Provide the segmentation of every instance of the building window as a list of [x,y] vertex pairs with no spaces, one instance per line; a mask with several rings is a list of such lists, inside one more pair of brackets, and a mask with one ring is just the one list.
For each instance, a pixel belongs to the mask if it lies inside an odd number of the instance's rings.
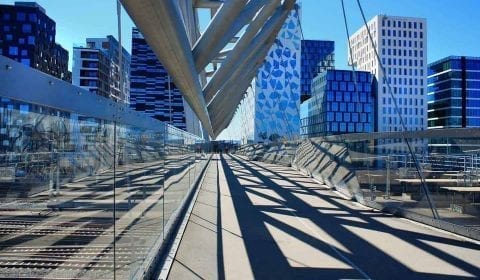
[[18,12],[17,15],[17,21],[24,22],[26,19],[26,14],[22,12]]
[[11,56],[16,55],[14,56],[18,55],[18,47],[14,46],[10,46],[9,49],[9,55],[13,55]]
[[36,23],[37,21],[37,15],[34,13],[30,13],[29,16],[29,21],[33,23]]
[[30,66],[30,59],[21,59],[21,63],[27,66]]
[[27,40],[29,45],[35,45],[35,37],[33,36],[28,36]]
[[25,33],[31,33],[32,29],[32,26],[29,24],[23,24],[22,27],[22,32]]

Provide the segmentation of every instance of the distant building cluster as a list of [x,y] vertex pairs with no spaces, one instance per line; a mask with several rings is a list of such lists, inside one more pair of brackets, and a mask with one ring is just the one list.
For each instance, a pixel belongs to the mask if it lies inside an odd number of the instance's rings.
[[85,45],[73,47],[72,72],[68,71],[69,55],[68,51],[55,42],[56,24],[47,14],[44,8],[34,2],[15,2],[14,5],[0,5],[0,54],[20,62],[29,67],[35,68],[43,72],[88,90],[103,97],[127,104],[134,109],[166,123],[200,136],[202,135],[198,119],[185,101],[166,71],[137,29],[133,30],[131,53],[120,46],[117,39],[111,35],[94,38],[86,38]]
[[[455,56],[444,58],[429,65],[427,61],[427,19],[396,16],[377,15],[351,35],[348,41],[352,51],[348,55],[348,70],[334,69],[335,47],[333,41],[321,40],[299,39],[300,35],[291,24],[284,26],[257,77],[255,90],[249,92],[236,111],[242,125],[241,138],[242,143],[272,142],[282,139],[293,139],[304,137],[315,137],[335,134],[401,131],[417,131],[436,128],[461,127],[480,127],[480,58]],[[278,44],[286,47],[289,44],[300,45],[300,105],[298,114],[300,119],[300,128],[297,134],[291,132],[282,125],[282,118],[286,120],[291,118],[284,98],[289,97],[289,104],[296,102],[295,97],[296,89],[284,89],[284,84],[277,81],[289,81],[293,75],[287,70],[292,64],[284,54],[291,55],[291,49],[279,49]],[[399,146],[383,139],[384,153],[393,152],[389,147]],[[425,144],[419,139],[412,139],[412,146],[416,148]],[[281,35],[286,31],[290,32],[287,40]]]
[[[309,99],[302,100],[301,111],[301,137],[310,137],[349,133],[402,131],[407,130],[414,131],[438,128],[480,127],[480,57],[451,56],[429,64],[427,60],[427,19],[395,16],[377,15],[353,34],[348,40],[352,51],[348,55],[349,64],[355,71],[320,69],[312,76],[307,67],[302,66],[302,86],[308,84],[307,76],[310,80],[311,92]],[[302,57],[312,50],[306,46],[302,51]],[[414,140],[413,145],[422,145],[421,141]],[[353,92],[356,99],[351,99]],[[360,112],[360,120],[356,114]]]
[[[377,15],[349,37],[348,69],[335,69],[335,41],[303,39],[300,24],[300,7],[292,10],[236,112],[238,130],[242,143],[271,142],[336,134],[401,131],[414,131],[443,128],[480,127],[480,57],[450,56],[428,64],[427,59],[427,19],[397,16]],[[0,5],[0,54],[104,97],[128,104],[132,108],[157,119],[198,135],[202,134],[198,119],[183,98],[182,94],[137,28],[132,30],[132,48],[130,52],[123,48],[114,36],[86,38],[85,45],[73,47],[72,73],[68,71],[69,52],[55,42],[56,24],[36,2],[15,2],[14,5]]]

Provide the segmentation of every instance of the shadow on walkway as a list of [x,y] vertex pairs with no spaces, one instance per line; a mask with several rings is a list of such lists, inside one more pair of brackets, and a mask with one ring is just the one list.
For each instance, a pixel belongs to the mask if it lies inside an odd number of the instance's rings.
[[[261,163],[247,162],[234,156],[222,155],[221,161],[248,258],[254,277],[260,279],[335,279],[343,278],[407,279],[459,279],[480,276],[480,246],[459,240],[451,236],[428,229],[392,216],[370,210],[341,199],[325,188],[306,183],[306,178],[288,168]],[[223,262],[218,262],[219,275],[223,275],[224,267]],[[289,246],[289,240],[295,241],[300,247]],[[217,234],[222,232],[221,222],[218,222]],[[304,255],[316,250],[315,256]],[[223,250],[220,237],[218,249]],[[317,256],[326,256],[324,260]]]

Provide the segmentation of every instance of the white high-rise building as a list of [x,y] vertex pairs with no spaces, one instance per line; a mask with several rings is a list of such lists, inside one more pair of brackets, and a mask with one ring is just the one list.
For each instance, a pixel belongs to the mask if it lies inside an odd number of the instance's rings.
[[[414,131],[427,129],[427,103],[426,99],[427,91],[427,31],[426,20],[422,18],[417,18],[377,15],[367,23],[373,39],[373,45],[368,34],[367,27],[363,26],[349,38],[352,49],[352,57],[349,56],[349,62],[354,64],[358,70],[370,71],[375,77],[377,84],[375,115],[375,131],[403,131],[402,125],[399,116],[395,109],[395,101],[389,92],[388,83],[395,98],[407,131]],[[385,72],[383,72],[375,53],[376,48]]]

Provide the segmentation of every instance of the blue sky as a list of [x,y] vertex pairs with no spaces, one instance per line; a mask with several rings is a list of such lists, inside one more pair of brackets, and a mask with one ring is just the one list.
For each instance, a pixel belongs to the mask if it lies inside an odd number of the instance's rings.
[[[454,54],[461,55],[480,56],[480,17],[478,13],[480,9],[480,0],[361,0],[368,20],[377,14],[381,14],[427,18],[428,38],[428,61],[432,62],[445,56]],[[111,34],[117,37],[116,14],[116,0],[36,0],[47,10],[47,14],[57,22],[57,42],[70,51],[74,44],[84,44],[86,37],[99,37]],[[347,47],[342,14],[340,0],[301,0],[302,6],[302,23],[305,39],[319,39],[334,40],[336,44],[336,67],[346,69]],[[345,0],[351,34],[362,25],[362,19],[356,4],[356,0]],[[132,22],[124,12],[122,34],[125,47],[130,53]],[[15,0],[0,0],[1,4],[12,4]]]

